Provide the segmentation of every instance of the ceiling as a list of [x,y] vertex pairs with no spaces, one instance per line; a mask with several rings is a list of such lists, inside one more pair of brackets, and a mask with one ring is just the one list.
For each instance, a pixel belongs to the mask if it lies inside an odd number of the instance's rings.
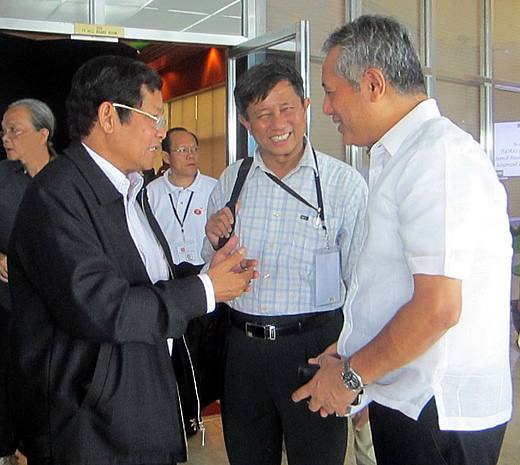
[[[200,33],[236,35],[241,35],[242,0],[105,0],[105,24],[109,25],[135,28]],[[0,2],[0,17],[33,20],[72,23],[88,23],[89,0],[7,0]]]
[[[213,34],[241,34],[241,0],[105,0],[105,24],[110,25],[146,29]],[[34,20],[73,23],[78,22],[88,22],[88,10],[89,0],[9,0],[0,2],[0,17]],[[155,42],[140,42],[129,40],[120,41],[138,50],[140,59],[147,63],[157,62],[161,58],[161,62],[170,66],[183,61],[187,58],[208,49],[207,46],[185,43]],[[29,33],[4,31],[4,33],[21,36],[35,40],[44,40],[63,39],[64,36],[39,33]]]

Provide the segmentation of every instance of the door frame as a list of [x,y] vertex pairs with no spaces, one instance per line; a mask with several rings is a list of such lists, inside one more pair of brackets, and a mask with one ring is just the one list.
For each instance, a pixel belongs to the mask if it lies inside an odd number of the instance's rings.
[[[295,66],[302,76],[304,87],[304,95],[307,99],[310,95],[310,26],[308,21],[302,20],[289,26],[249,40],[228,49],[227,73],[227,144],[228,166],[239,159],[252,154],[256,143],[245,131],[241,130],[236,107],[234,100],[234,91],[238,77],[241,74],[237,62],[256,53],[266,52],[269,48],[280,47],[287,51],[294,53]],[[307,135],[310,135],[310,111],[307,115]],[[254,65],[248,60],[246,69]],[[293,47],[289,46],[292,41]],[[239,147],[244,148],[239,151]]]

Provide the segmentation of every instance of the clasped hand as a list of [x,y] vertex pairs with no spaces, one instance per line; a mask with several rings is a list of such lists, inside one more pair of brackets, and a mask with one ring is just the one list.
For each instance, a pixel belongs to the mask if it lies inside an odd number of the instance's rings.
[[358,393],[347,389],[343,383],[341,374],[343,369],[343,364],[337,350],[337,344],[336,343],[328,347],[319,357],[309,359],[309,363],[314,364],[319,364],[320,368],[312,379],[306,384],[302,386],[291,395],[294,402],[299,402],[307,398],[309,409],[314,412],[319,412],[323,419],[329,415],[345,416],[349,415],[351,410],[350,405],[356,398]]
[[207,273],[210,277],[214,286],[216,302],[222,302],[230,300],[243,294],[251,290],[251,280],[258,278],[258,272],[254,269],[258,264],[257,260],[247,259],[245,257],[247,250],[244,246],[232,252],[238,244],[238,238],[234,236],[218,251],[215,253],[209,269]]

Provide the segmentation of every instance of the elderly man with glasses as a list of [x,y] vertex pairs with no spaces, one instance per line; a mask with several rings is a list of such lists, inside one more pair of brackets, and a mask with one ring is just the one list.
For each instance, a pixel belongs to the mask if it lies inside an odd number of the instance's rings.
[[28,465],[76,464],[81,465],[169,465],[186,460],[186,443],[180,411],[175,374],[172,367],[169,339],[181,337],[190,319],[213,311],[216,302],[227,300],[248,290],[250,280],[255,277],[254,261],[244,260],[245,248],[229,254],[237,241],[215,259],[206,273],[182,279],[170,279],[176,268],[163,245],[165,240],[152,216],[144,195],[140,195],[143,183],[140,171],[151,168],[165,136],[160,75],[142,62],[125,57],[103,56],[85,62],[75,75],[67,102],[70,147],[32,182],[27,191],[16,220],[9,249],[10,284],[13,300],[13,314],[10,332],[10,373],[13,414],[13,428],[19,450],[28,458]]

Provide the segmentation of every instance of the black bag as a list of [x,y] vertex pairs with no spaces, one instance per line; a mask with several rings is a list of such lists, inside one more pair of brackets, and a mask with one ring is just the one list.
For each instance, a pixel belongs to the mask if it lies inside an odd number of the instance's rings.
[[[197,431],[197,427],[202,425],[201,412],[204,408],[220,398],[223,381],[225,336],[229,307],[221,302],[213,313],[191,320],[183,337],[174,341],[172,357],[180,394],[185,427],[188,435],[194,435]],[[246,157],[240,166],[230,200],[226,204],[235,216],[235,207],[242,188],[253,161],[253,157]],[[179,278],[198,274],[201,268],[184,262],[175,266],[175,277]],[[228,239],[220,239],[218,245],[218,250],[226,243]]]
[[[223,353],[225,345],[224,341],[226,332],[225,326],[228,321],[228,306],[220,302],[214,312],[191,320],[188,324],[185,334],[181,338],[173,340],[172,360],[180,397],[182,414],[186,432],[188,436],[194,435],[199,428],[203,429],[201,412],[204,408],[220,398],[223,381]],[[174,265],[169,246],[152,212],[148,201],[146,188],[143,188],[140,199],[142,208],[158,241],[162,247],[174,278],[178,279],[199,274],[203,265],[197,266],[184,262]],[[230,200],[227,205],[235,216],[235,206],[253,160],[248,156],[241,164]],[[223,239],[218,245],[219,250],[227,241]]]
[[[188,324],[185,334],[180,338],[173,341],[172,361],[177,380],[185,428],[188,435],[194,435],[201,426],[201,413],[204,408],[220,398],[222,382],[222,357],[225,333],[224,325],[227,320],[227,309],[225,304],[218,304],[217,309],[211,313],[191,320]],[[176,266],[175,277],[180,278],[198,274],[202,266],[198,267],[185,263]]]
[[[195,434],[199,428],[203,428],[201,413],[203,409],[199,395],[197,375],[197,371],[203,369],[207,364],[195,366],[199,357],[194,359],[191,353],[194,347],[201,344],[196,340],[202,337],[189,337],[190,327],[204,327],[208,326],[215,327],[218,317],[210,314],[194,320],[202,320],[197,323],[190,322],[184,335],[180,338],[173,341],[172,354],[172,362],[177,383],[180,400],[182,415],[186,433],[189,436]],[[140,193],[140,203],[155,236],[163,250],[172,276],[177,279],[198,274],[203,265],[196,266],[186,262],[176,265],[174,264],[170,248],[162,231],[149,205],[146,187]],[[204,342],[208,353],[219,353],[212,348],[217,344],[216,337]],[[218,393],[218,386],[208,389],[204,395],[204,399],[216,396],[208,393]],[[194,332],[202,334],[202,330]],[[187,343],[191,338],[191,346]],[[203,334],[209,334],[206,330]],[[210,365],[212,369],[215,365]]]
[[185,335],[186,342],[190,351],[195,373],[195,377],[197,384],[201,410],[217,400],[221,398],[222,376],[222,357],[224,345],[225,331],[225,323],[227,319],[227,309],[225,304],[218,304],[217,309],[212,313],[199,318],[194,319],[189,322]]

